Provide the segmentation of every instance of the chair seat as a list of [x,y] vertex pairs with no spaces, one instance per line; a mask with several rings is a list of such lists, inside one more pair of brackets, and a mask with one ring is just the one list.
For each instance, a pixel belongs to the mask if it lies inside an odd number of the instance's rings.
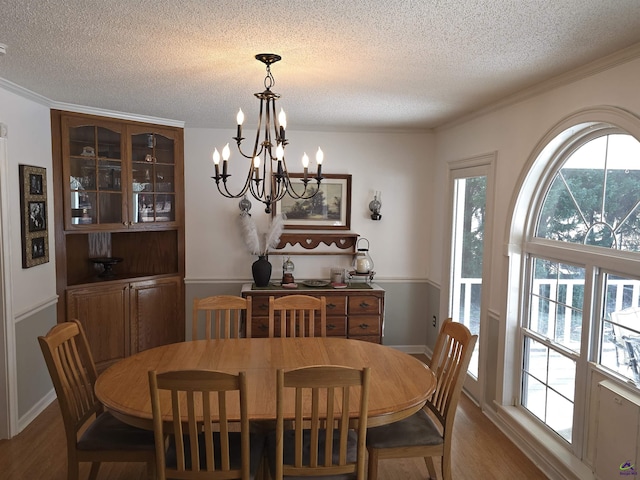
[[410,417],[387,425],[369,428],[367,432],[367,446],[379,449],[412,446],[433,446],[443,444],[444,440],[435,423],[424,410],[421,409]]
[[[283,463],[286,465],[293,465],[295,457],[295,448],[294,444],[295,432],[292,430],[284,430],[284,440]],[[272,477],[275,477],[276,437],[274,430],[267,435],[267,452],[269,460]],[[357,461],[357,433],[353,430],[349,430],[347,438],[347,462],[352,463]],[[288,479],[304,479],[308,480],[312,478],[315,480],[349,480],[358,478],[354,472],[348,474],[325,476],[284,476]],[[311,439],[309,430],[303,431],[303,465],[309,465],[309,456]],[[319,433],[319,440],[318,457],[320,461],[324,460],[326,431],[322,429]],[[333,431],[333,462],[337,464],[338,458],[339,431]]]
[[89,451],[107,450],[148,451],[155,451],[153,431],[146,430],[130,426],[121,421],[116,418],[109,412],[104,412],[95,419],[81,436],[77,444],[78,450]]
[[[264,435],[250,433],[250,478],[255,479],[263,456],[265,444],[265,439]],[[241,432],[232,432],[229,434],[230,450],[230,469],[241,469]],[[176,468],[177,464],[175,437],[172,436],[166,453],[166,466],[172,469]],[[206,468],[205,445],[204,433],[198,435],[200,466],[201,470]],[[190,442],[189,437],[184,435],[185,449],[185,463],[187,469],[191,469]],[[214,432],[214,454],[216,459],[221,459],[220,438],[220,432]],[[218,463],[215,467],[219,467]]]

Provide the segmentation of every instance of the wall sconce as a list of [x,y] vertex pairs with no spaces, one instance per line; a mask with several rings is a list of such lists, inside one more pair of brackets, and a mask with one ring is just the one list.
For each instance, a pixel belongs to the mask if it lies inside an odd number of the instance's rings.
[[376,190],[374,194],[374,198],[369,204],[369,208],[372,213],[370,218],[373,220],[380,220],[382,216],[381,216],[380,212],[381,206],[381,192]]

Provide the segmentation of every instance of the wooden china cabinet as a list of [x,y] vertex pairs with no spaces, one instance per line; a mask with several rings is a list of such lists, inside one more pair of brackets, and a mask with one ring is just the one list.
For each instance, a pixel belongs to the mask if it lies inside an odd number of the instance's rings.
[[57,285],[58,301],[58,323],[76,318],[83,324],[98,368],[102,369],[128,355],[160,345],[184,340],[184,198],[183,175],[183,129],[67,112],[51,110],[52,132]]

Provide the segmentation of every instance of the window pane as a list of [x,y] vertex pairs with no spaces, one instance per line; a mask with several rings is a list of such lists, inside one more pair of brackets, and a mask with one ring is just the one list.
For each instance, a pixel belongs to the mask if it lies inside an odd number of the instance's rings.
[[640,161],[640,143],[630,135],[614,134],[600,137],[590,141],[579,148],[568,158],[553,180],[546,194],[536,227],[536,236],[559,241],[584,244],[630,251],[640,251]]
[[548,360],[549,352],[548,348],[544,345],[530,338],[526,338],[525,343],[525,354],[524,371],[538,380],[544,383],[547,383]]
[[568,399],[572,401],[574,400],[575,379],[575,362],[571,359],[555,351],[551,350],[549,356],[549,370],[548,374],[549,378],[548,382],[549,386],[557,391]]
[[599,357],[600,364],[630,380],[640,384],[639,360],[640,350],[640,281],[609,274],[605,274],[605,294]]
[[548,415],[546,420],[546,424],[566,440],[571,443],[572,437],[573,411],[573,403],[557,393],[550,389],[547,389],[547,409]]
[[521,404],[528,410],[567,441],[571,442],[573,418],[576,365],[575,361],[559,352],[554,350],[531,338],[525,337]]
[[523,384],[523,398],[522,405],[528,409],[534,415],[544,422],[545,421],[546,401],[546,390],[543,383],[530,376],[525,374]]
[[[487,176],[482,176],[457,179],[455,183],[454,206],[454,218],[451,280],[451,306],[452,318],[467,326],[473,334],[479,335],[480,331],[481,298],[482,290],[482,262],[483,258]],[[474,377],[478,378],[478,354],[480,342],[477,342],[467,371]]]
[[528,322],[528,328],[578,353],[580,349],[582,322],[582,305],[584,297],[584,284],[585,272],[583,268],[571,265],[535,258],[533,264],[533,276],[531,288],[530,307]]

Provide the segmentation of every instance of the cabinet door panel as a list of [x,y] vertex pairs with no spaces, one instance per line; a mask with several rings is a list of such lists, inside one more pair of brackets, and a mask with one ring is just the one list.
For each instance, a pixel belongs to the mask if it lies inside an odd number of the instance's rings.
[[121,228],[126,221],[126,210],[123,206],[122,199],[123,186],[122,179],[123,160],[122,156],[124,139],[121,125],[112,122],[86,118],[81,116],[70,115],[62,117],[62,156],[65,229],[103,230],[109,228]]
[[128,284],[117,284],[108,286],[82,288],[67,290],[67,320],[77,319],[81,322],[85,330],[86,334],[94,360],[98,369],[102,370],[112,363],[129,355],[129,347]]
[[184,340],[184,330],[181,319],[183,314],[184,306],[182,290],[182,281],[178,276],[156,280],[132,283],[130,296],[132,324],[131,329],[131,349],[134,353],[165,344],[178,342]]
[[132,228],[145,229],[155,225],[172,225],[180,220],[179,190],[182,182],[182,174],[181,163],[176,161],[180,156],[182,145],[181,136],[174,129],[163,129],[156,126],[133,126],[129,127],[131,151],[131,183],[133,195],[131,205]]

